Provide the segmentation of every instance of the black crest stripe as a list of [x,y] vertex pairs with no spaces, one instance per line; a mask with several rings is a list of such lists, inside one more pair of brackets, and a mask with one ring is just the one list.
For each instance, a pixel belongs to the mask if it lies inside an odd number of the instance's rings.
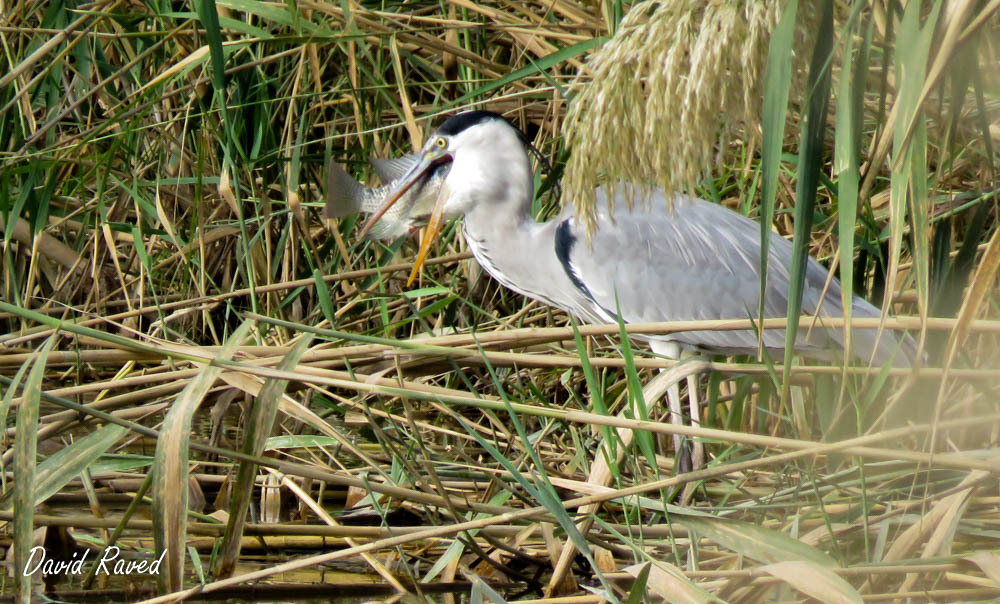
[[452,136],[482,122],[498,119],[506,119],[498,114],[487,111],[477,110],[460,113],[449,118],[438,128],[438,132],[443,135]]
[[499,114],[490,111],[480,110],[474,110],[457,114],[449,118],[437,129],[437,133],[446,136],[453,136],[471,127],[487,121],[496,120],[500,120],[505,122],[513,129],[524,144],[534,149],[524,133],[507,118]]

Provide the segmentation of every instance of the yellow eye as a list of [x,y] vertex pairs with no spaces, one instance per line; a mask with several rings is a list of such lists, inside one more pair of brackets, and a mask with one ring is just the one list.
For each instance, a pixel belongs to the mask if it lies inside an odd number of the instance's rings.
[[438,138],[435,142],[435,144],[438,148],[443,149],[447,147],[447,143],[446,139],[442,138]]

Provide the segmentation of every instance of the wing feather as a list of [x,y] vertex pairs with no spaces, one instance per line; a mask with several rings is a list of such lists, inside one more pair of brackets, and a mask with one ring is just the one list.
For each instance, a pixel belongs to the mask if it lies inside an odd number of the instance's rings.
[[[588,244],[581,226],[570,220],[564,222],[575,230],[565,235],[576,239],[563,264],[572,281],[581,283],[579,304],[590,302],[593,315],[604,320],[609,309],[619,308],[623,320],[629,323],[703,319],[743,319],[758,316],[760,239],[760,224],[722,206],[691,197],[676,196],[672,211],[666,210],[663,195],[653,194],[649,209],[617,210],[612,222],[601,190],[599,227]],[[791,243],[772,233],[768,261],[768,279],[764,308],[766,317],[783,317],[786,313],[792,254]],[[843,316],[839,281],[833,280],[824,295],[828,271],[809,257],[802,307],[805,314],[814,314],[819,306],[821,316]],[[701,331],[673,334],[668,338],[692,348],[729,352],[751,352],[757,349],[757,335],[751,330],[735,331]],[[795,349],[808,356],[827,357],[840,346],[843,330],[818,328],[799,332]],[[876,344],[875,330],[854,330],[854,354],[866,361],[874,354],[876,362],[888,361],[897,342],[886,332]],[[766,348],[779,351],[784,345],[784,330],[766,330],[764,340]],[[857,297],[852,308],[855,316],[879,316],[879,310]],[[624,208],[623,200],[618,200],[617,208]]]

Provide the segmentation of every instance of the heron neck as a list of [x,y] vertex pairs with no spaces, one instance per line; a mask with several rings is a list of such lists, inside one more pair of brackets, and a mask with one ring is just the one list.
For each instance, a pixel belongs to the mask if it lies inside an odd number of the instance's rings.
[[537,244],[536,234],[541,225],[532,217],[526,204],[513,208],[504,208],[497,212],[495,208],[479,206],[465,214],[463,228],[470,245],[474,247],[478,243],[492,250],[506,250],[523,252],[526,248]]
[[469,203],[465,211],[463,228],[470,246],[474,250],[479,245],[493,251],[497,261],[522,256],[521,251],[535,244],[534,239],[539,225],[530,214],[531,201],[534,195],[534,182],[527,156],[521,149],[519,156],[506,161],[507,177],[501,181],[496,181],[490,173],[479,175],[479,181],[486,184],[469,194]]
[[466,214],[463,225],[463,230],[467,244],[481,266],[503,285],[513,290],[548,304],[568,308],[564,301],[551,298],[552,292],[569,291],[573,288],[554,255],[554,236],[556,221],[537,223],[525,207],[517,211],[497,212],[473,211]]

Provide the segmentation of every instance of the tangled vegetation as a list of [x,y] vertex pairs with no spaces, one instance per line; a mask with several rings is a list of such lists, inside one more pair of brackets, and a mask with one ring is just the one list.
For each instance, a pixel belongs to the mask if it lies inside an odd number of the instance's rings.
[[[1000,411],[1000,230],[997,223],[1000,158],[1000,3],[736,2],[424,1],[30,0],[0,4],[0,227],[3,237],[0,289],[0,416],[4,423],[0,543],[10,552],[2,596],[174,600],[204,591],[241,599],[384,597],[393,600],[698,601],[990,601],[1000,594],[997,536]],[[808,363],[796,359],[714,358],[700,429],[669,426],[657,393],[694,366],[657,359],[619,335],[634,326],[575,326],[565,314],[507,291],[481,273],[454,225],[445,230],[417,286],[404,286],[416,247],[411,237],[386,244],[358,240],[358,217],[323,223],[324,168],[332,160],[372,183],[368,159],[406,154],[446,115],[473,106],[504,113],[523,128],[552,165],[538,167],[535,213],[542,219],[561,203],[586,204],[594,185],[625,179],[690,191],[763,221],[832,268],[846,290],[887,309],[883,327],[909,329],[927,356],[918,371]],[[675,477],[671,435],[679,430],[706,443],[712,459],[704,469]],[[101,574],[93,562],[114,546],[135,562],[162,560],[158,573]],[[89,560],[81,573],[23,575],[38,544],[52,558]],[[690,321],[655,329],[706,329]],[[688,486],[689,506],[674,500]]]

